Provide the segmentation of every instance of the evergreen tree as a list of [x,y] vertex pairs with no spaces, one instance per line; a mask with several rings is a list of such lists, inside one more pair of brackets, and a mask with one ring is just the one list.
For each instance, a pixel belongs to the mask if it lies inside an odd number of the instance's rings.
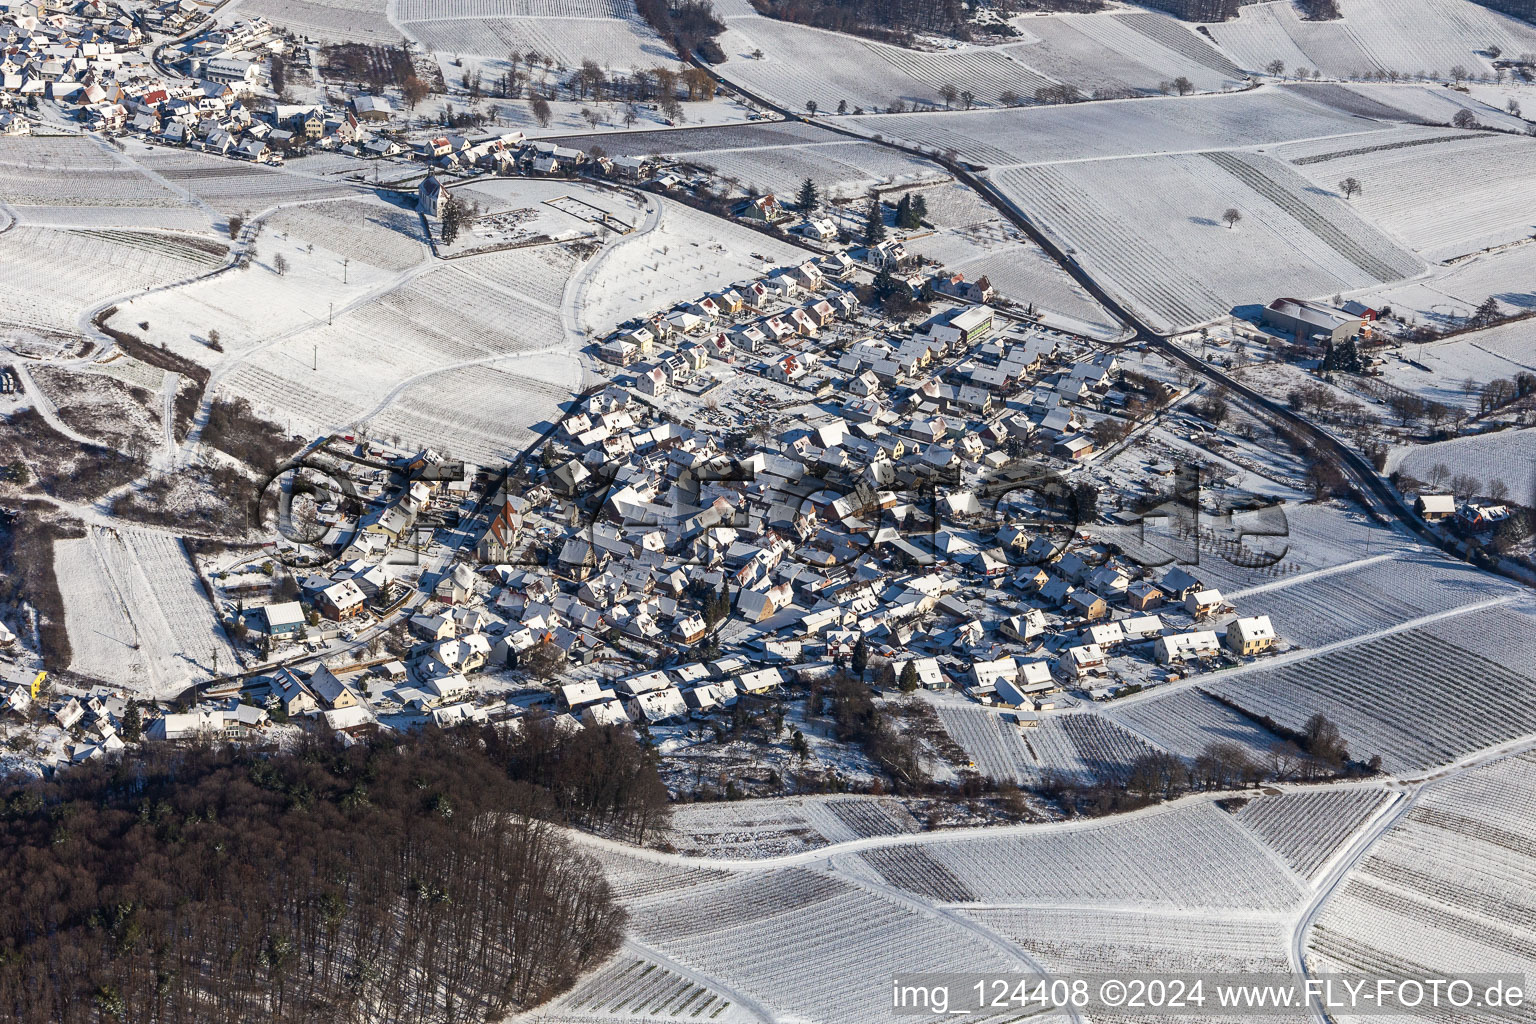
[[796,197],[797,206],[802,212],[809,213],[818,205],[820,198],[819,190],[816,184],[811,178],[807,177],[801,184]]
[[928,211],[925,198],[919,193],[912,196],[912,208],[916,217],[919,221],[923,218],[927,216]]
[[868,666],[869,650],[867,641],[861,636],[853,649],[852,660],[852,669],[862,681]]
[[886,236],[886,232],[881,201],[876,197],[872,197],[863,232],[866,245],[873,246],[884,240]]
[[915,661],[908,661],[902,669],[899,680],[899,689],[905,693],[911,693],[919,687],[919,678],[915,665]]
[[137,701],[130,701],[124,713],[121,723],[121,735],[125,742],[137,742],[142,736],[142,716]]

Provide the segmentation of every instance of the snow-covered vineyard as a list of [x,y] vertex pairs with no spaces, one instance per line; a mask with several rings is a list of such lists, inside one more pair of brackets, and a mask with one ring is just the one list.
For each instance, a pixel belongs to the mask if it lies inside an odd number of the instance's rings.
[[[1536,959],[1536,286],[1536,25],[1530,0],[1171,0],[1034,4],[748,0],[0,0],[0,777],[43,781],[52,799],[79,779],[171,787],[202,757],[242,780],[217,796],[368,829],[387,818],[382,775],[404,770],[426,832],[499,842],[502,805],[461,813],[466,788],[518,791],[505,840],[551,850],[585,886],[564,910],[609,928],[579,969],[554,964],[505,1024],[889,1024],[896,977],[947,972],[1049,981],[1103,972],[1409,975],[1529,973]],[[74,901],[25,874],[104,842],[7,797],[18,909]],[[171,814],[159,796],[118,817],[147,863],[229,821],[227,802]],[[249,975],[274,1024],[302,1019],[286,937],[261,934]],[[469,921],[484,889],[440,890],[427,857],[377,890]],[[293,892],[303,958],[353,897],[349,861],[342,891]],[[996,1024],[1146,1022],[1130,1010],[1036,1013],[997,1006],[964,1015]],[[69,906],[92,933],[134,936],[148,909]],[[92,979],[84,1003],[101,1019],[130,1019],[122,984]],[[496,901],[533,937],[558,895]],[[123,939],[100,969],[148,968],[149,945]],[[1356,1014],[1298,1006],[1277,1021],[1354,1021]],[[930,1001],[909,1017],[934,1023],[961,1015]],[[510,879],[537,860],[486,860]],[[1402,1020],[1463,1020],[1423,1007]]]

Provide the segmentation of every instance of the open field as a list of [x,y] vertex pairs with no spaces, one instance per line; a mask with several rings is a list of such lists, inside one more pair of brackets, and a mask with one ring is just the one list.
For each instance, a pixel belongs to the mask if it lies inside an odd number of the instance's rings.
[[419,216],[415,212],[369,197],[288,207],[274,212],[265,221],[265,230],[322,248],[355,264],[367,264],[387,271],[400,271],[423,261],[428,254]]
[[[833,1020],[858,1024],[886,1020],[889,1012],[875,994],[887,990],[889,977],[919,963],[932,970],[1023,970],[1026,966],[1019,958],[952,920],[827,873],[796,868],[720,874],[692,868],[696,882],[679,886],[675,878],[659,890],[620,896],[630,913],[631,935],[642,946],[719,981],[720,987],[771,1008],[786,1019]],[[672,868],[646,863],[638,870],[668,874]],[[604,852],[605,866],[623,857]]]
[[1459,561],[1453,561],[1438,552],[1409,551],[1384,560],[1369,561],[1332,572],[1286,580],[1235,597],[1244,614],[1269,614],[1281,639],[1300,646],[1319,647],[1393,627],[1421,617],[1509,595],[1513,591],[1507,584]]
[[74,333],[78,314],[93,302],[194,277],[222,261],[223,246],[205,237],[137,231],[66,231],[18,226],[0,236],[0,330]]
[[1380,754],[1387,772],[1421,771],[1536,730],[1536,689],[1532,686],[1533,618],[1506,608],[1486,608],[1327,651],[1317,656],[1214,678],[1206,686],[1253,713],[1268,715],[1290,729],[1299,729],[1309,715],[1320,711],[1337,723],[1355,758]]
[[1200,91],[1232,90],[1244,82],[1242,72],[1187,25],[1160,12],[1140,11],[1133,13],[1033,16],[1015,18],[1012,25],[1026,36],[1027,43],[1002,47],[1002,51],[1044,76],[1079,88],[1085,95],[1133,92],[1156,93],[1165,82],[1183,75]]
[[[1266,853],[1258,842],[1211,802],[1197,801],[1085,824],[1070,824],[925,843],[921,852],[964,881],[973,902],[1001,904],[1057,903],[1180,908],[1223,907],[1278,911],[1294,905],[1300,897],[1300,882]],[[888,883],[923,896],[924,882],[918,877],[899,877],[894,869],[876,866]]]
[[1295,5],[1279,0],[1243,6],[1237,20],[1207,26],[1216,43],[1242,67],[1259,70],[1276,58],[1285,62],[1288,68],[1313,67],[1332,77],[1351,77],[1378,70],[1395,71],[1409,75],[1445,75],[1458,64],[1477,72],[1491,72],[1492,66],[1484,51],[1488,45],[1499,45],[1507,54],[1536,50],[1536,28],[1466,0],[1340,0],[1342,20],[1317,22],[1302,20]]
[[[594,334],[606,334],[622,321],[638,313],[656,311],[759,274],[770,265],[803,261],[807,251],[768,235],[655,196],[650,199],[660,207],[659,220],[648,230],[642,228],[601,253],[595,262],[576,301],[581,325]],[[754,253],[767,257],[766,262],[752,257]]]
[[353,41],[379,45],[398,45],[402,34],[387,16],[388,0],[263,0],[241,0],[240,11],[247,16],[260,15],[268,18],[275,24],[324,43],[336,43]]
[[978,106],[998,106],[1005,91],[1031,101],[1037,89],[1054,84],[1072,84],[1084,94],[1155,93],[1163,83],[1184,75],[1202,92],[1236,88],[1244,78],[1235,66],[1185,25],[1162,13],[1137,12],[1019,18],[1014,21],[1025,41],[990,47],[966,46],[935,52],[911,50],[749,14],[728,16],[729,31],[719,41],[730,59],[716,70],[728,80],[795,109],[812,99],[828,113],[845,101],[849,110],[883,111],[893,104],[941,106],[943,85],[972,93]]
[[[848,109],[883,110],[893,104],[943,106],[939,89],[947,83],[974,93],[980,103],[995,104],[1000,93],[1010,89],[1026,97],[1052,82],[1000,48],[967,48],[951,52],[928,53],[891,46],[856,37],[762,17],[748,16],[728,19],[728,31],[718,39],[729,60],[715,69],[725,79],[791,108],[800,109],[811,99],[829,114],[843,101]],[[760,60],[751,56],[757,49],[764,53]]]
[[1236,815],[1236,820],[1276,850],[1289,866],[1304,878],[1312,879],[1325,864],[1391,797],[1380,788],[1362,786],[1355,789],[1302,791],[1273,795],[1261,795],[1249,801]]
[[187,197],[172,190],[90,135],[54,136],[40,135],[8,138],[0,153],[0,199],[18,207],[90,207],[173,208],[188,206]]
[[584,60],[592,60],[602,67],[621,69],[671,65],[678,58],[641,18],[630,0],[602,0],[564,4],[530,0],[398,0],[391,17],[402,32],[439,54],[492,56],[498,58],[533,50],[567,68],[579,68]]
[[668,840],[680,853],[721,859],[747,859],[778,856],[873,835],[890,835],[917,832],[920,826],[900,801],[889,798],[847,797],[835,798],[792,797],[734,802],[685,804],[674,807]]
[[1487,764],[1445,783],[1431,786],[1407,816],[1394,825],[1328,902],[1308,936],[1306,955],[1311,969],[1405,974],[1428,971],[1444,976],[1466,973],[1527,973],[1536,957],[1536,901],[1529,880],[1536,872],[1536,822],[1530,811],[1536,803],[1536,760],[1528,753]]
[[1454,474],[1468,474],[1485,485],[1498,478],[1507,485],[1514,500],[1524,502],[1536,499],[1536,428],[1502,430],[1488,434],[1459,438],[1425,445],[1395,448],[1390,456],[1390,469],[1400,469],[1420,479],[1428,479],[1436,465],[1443,464]]
[[[1527,198],[1536,185],[1536,139],[1479,133],[1449,133],[1432,144],[1420,138],[1414,145],[1389,149],[1341,146],[1338,154],[1311,156],[1300,169],[1325,189],[1332,189],[1345,177],[1357,178],[1365,189],[1352,203],[1359,213],[1432,261],[1443,260],[1529,237],[1536,227]],[[1452,195],[1455,202],[1442,201]]]
[[[1511,379],[1522,373],[1536,372],[1536,339],[1529,323],[1520,321],[1453,337],[1445,341],[1405,346],[1402,360],[1389,360],[1384,367],[1384,380],[1429,401],[1439,402],[1453,409],[1460,408],[1473,415],[1481,412],[1479,395],[1482,385],[1496,379]],[[1418,446],[1407,446],[1402,451],[1411,456]],[[1470,380],[1474,386],[1469,390],[1465,384]],[[1476,307],[1458,306],[1462,310]]]
[[135,155],[136,160],[178,189],[185,190],[221,214],[257,212],[277,204],[362,194],[362,189],[292,171],[266,167],[184,150],[158,147]]
[[1211,743],[1233,743],[1242,747],[1255,759],[1263,758],[1279,737],[1265,729],[1256,722],[1192,688],[1185,688],[1159,693],[1155,692],[1146,699],[1126,704],[1111,704],[1107,712],[1108,717],[1165,748],[1187,759],[1197,755]]
[[1216,916],[1124,910],[1073,909],[1049,908],[974,909],[965,911],[966,916],[1023,945],[1049,969],[1062,973],[1123,972],[1286,971],[1287,922],[1282,917],[1259,914]]
[[1147,154],[1174,153],[1267,145],[1323,136],[1363,135],[1388,129],[1389,125],[1365,121],[1305,100],[1285,89],[1265,87],[1237,94],[1176,98],[1155,98],[1017,110],[888,115],[862,118],[847,124],[862,133],[904,141],[931,151],[955,150],[965,160],[995,168],[1017,165]]
[[164,698],[192,683],[235,668],[234,652],[218,625],[180,542],[164,534],[130,530],[108,530],[92,527],[85,538],[59,542],[55,547],[55,568],[65,600],[66,622],[73,654],[70,670],[108,680],[142,696]]
[[[1422,264],[1331,196],[1317,194],[1290,167],[1258,154],[1209,153],[1010,168],[995,175],[1000,189],[1023,211],[1153,323],[1166,330],[1192,326],[1280,295],[1312,297],[1410,277],[1422,271]],[[1226,209],[1235,207],[1244,218],[1234,231],[1219,220]],[[1181,267],[1180,275],[1169,276],[1168,266]]]

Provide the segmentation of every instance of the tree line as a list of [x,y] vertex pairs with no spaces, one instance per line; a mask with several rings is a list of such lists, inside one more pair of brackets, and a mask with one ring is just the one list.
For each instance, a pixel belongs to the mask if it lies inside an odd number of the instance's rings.
[[19,1024],[94,1024],[129,1020],[178,1024],[366,1020],[391,1024],[486,1020],[534,1005],[560,991],[618,948],[624,920],[596,863],[571,846],[554,822],[586,822],[630,838],[664,820],[664,790],[632,739],[611,730],[587,730],[566,738],[544,719],[511,732],[465,729],[343,747],[328,737],[307,736],[291,753],[264,753],[245,748],[157,748],[0,791],[0,852],[8,866],[0,915],[0,1015]]

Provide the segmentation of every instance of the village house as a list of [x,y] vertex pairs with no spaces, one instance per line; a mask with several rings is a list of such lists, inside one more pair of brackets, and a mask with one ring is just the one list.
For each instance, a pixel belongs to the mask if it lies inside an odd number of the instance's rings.
[[1267,614],[1249,617],[1241,617],[1229,623],[1225,633],[1225,640],[1228,648],[1240,656],[1251,656],[1272,648],[1276,642],[1276,633]]

